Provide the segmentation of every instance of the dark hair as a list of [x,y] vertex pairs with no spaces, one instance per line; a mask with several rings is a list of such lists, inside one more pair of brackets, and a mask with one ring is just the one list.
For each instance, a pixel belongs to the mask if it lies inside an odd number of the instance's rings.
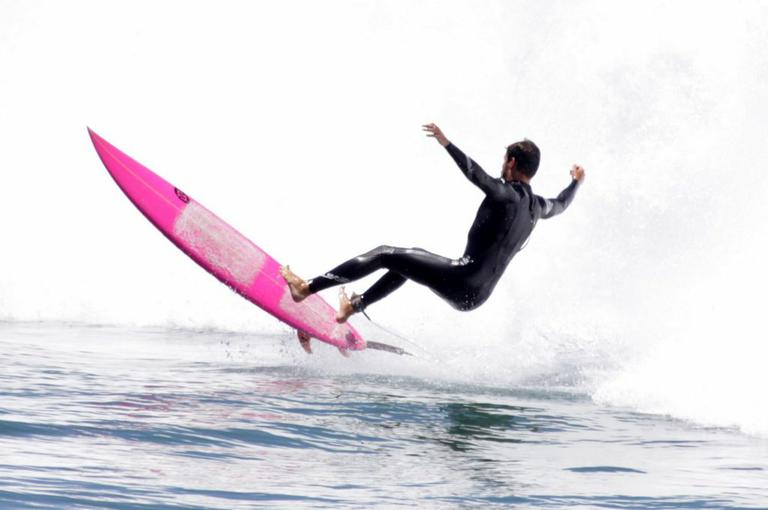
[[538,148],[532,141],[526,139],[512,144],[507,147],[506,156],[508,162],[510,158],[515,158],[516,164],[516,169],[528,177],[532,177],[536,174],[540,160],[540,152]]

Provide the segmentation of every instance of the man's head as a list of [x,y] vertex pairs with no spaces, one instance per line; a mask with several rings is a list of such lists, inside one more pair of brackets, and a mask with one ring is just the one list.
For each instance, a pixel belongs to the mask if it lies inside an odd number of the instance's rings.
[[526,182],[535,175],[539,165],[540,159],[540,152],[538,148],[532,141],[526,139],[512,144],[507,147],[502,175],[505,180],[522,180]]

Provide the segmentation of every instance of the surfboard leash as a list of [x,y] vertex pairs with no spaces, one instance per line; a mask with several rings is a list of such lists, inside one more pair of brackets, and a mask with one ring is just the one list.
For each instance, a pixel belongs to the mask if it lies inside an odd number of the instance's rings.
[[415,342],[411,340],[402,334],[379,323],[372,320],[368,314],[367,314],[364,309],[360,311],[372,325],[390,335],[412,346],[421,351],[421,352],[434,360],[439,360],[432,353]]

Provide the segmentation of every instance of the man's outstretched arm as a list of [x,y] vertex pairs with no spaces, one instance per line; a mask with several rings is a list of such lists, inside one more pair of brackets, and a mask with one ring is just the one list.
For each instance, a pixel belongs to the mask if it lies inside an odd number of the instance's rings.
[[500,183],[499,179],[495,179],[490,176],[473,160],[467,156],[457,147],[448,140],[437,125],[432,123],[423,125],[423,130],[427,132],[429,137],[433,137],[446,149],[467,178],[484,192],[489,194],[499,189]]
[[578,165],[574,165],[571,170],[572,181],[569,186],[562,191],[556,199],[546,199],[542,198],[542,213],[541,218],[544,219],[550,218],[563,212],[570,204],[573,200],[577,190],[585,177],[584,168]]

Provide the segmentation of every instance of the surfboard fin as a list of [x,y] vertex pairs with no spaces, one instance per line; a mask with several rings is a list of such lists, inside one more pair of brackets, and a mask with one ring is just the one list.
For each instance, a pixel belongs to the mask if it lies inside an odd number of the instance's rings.
[[[366,348],[370,349],[383,351],[401,355],[413,356],[414,355],[399,347],[379,342],[366,342]],[[307,333],[297,329],[297,335],[300,345],[308,354],[312,354],[312,350],[310,342],[312,337]],[[349,349],[339,347],[338,349],[341,355],[348,358],[351,356]]]
[[367,341],[367,348],[375,350],[379,350],[396,354],[401,355],[413,356],[414,355],[399,347],[388,344],[377,342]]
[[297,335],[301,346],[308,354],[312,354],[312,350],[310,342],[311,338],[307,333],[303,331],[297,330]]

